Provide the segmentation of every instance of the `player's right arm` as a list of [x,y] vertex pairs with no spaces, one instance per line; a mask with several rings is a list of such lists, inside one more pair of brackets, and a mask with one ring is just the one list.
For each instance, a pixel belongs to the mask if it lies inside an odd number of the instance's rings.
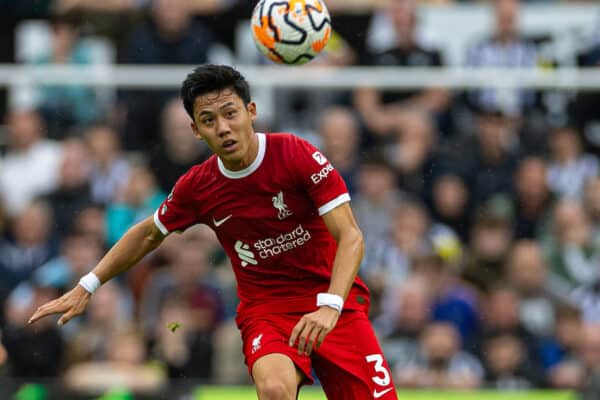
[[[107,282],[115,276],[126,271],[159,245],[165,237],[155,223],[152,216],[131,227],[123,236],[106,254],[92,271],[97,277],[101,284]],[[48,315],[55,314],[63,314],[57,323],[62,326],[72,318],[83,313],[92,294],[79,283],[73,289],[62,296],[39,307],[29,320],[30,324]]]

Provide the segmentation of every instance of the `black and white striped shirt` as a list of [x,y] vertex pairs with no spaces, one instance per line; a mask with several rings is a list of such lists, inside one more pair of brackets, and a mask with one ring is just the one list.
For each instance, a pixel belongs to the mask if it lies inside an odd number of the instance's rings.
[[[538,60],[538,52],[535,44],[524,39],[517,39],[508,43],[501,42],[493,38],[488,38],[469,49],[467,56],[467,67],[508,68],[521,68],[536,67]],[[490,110],[500,110],[508,114],[520,114],[523,109],[533,103],[535,99],[532,91],[508,88],[504,89],[485,88],[469,93],[470,100],[479,108]]]

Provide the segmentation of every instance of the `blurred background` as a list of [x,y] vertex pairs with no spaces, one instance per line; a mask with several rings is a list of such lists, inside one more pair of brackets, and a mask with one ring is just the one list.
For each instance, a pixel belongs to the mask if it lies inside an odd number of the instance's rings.
[[247,75],[258,107],[257,131],[290,131],[318,145],[344,177],[353,198],[353,207],[366,239],[366,251],[360,274],[372,291],[371,317],[398,386],[403,389],[494,390],[512,397],[516,392],[568,390],[586,399],[600,399],[600,75],[593,73],[600,64],[600,7],[595,2],[549,1],[327,0],[335,32],[323,55],[298,71],[272,65],[254,49],[249,24],[253,0],[0,0],[0,328],[0,397],[24,399],[113,398],[187,399],[207,384],[222,387],[250,384],[233,318],[237,304],[235,281],[226,257],[209,227],[198,226],[167,238],[161,247],[124,275],[107,284],[95,294],[86,313],[59,330],[51,317],[30,327],[25,323],[36,307],[70,289],[134,223],[152,214],[182,172],[209,157],[209,150],[191,134],[190,121],[178,99],[179,84],[194,65],[207,62],[232,64]]

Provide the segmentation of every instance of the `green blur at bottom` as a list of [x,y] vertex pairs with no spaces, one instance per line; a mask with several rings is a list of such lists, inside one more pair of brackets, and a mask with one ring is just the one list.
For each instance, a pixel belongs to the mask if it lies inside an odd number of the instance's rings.
[[[468,391],[463,392],[457,391],[398,391],[398,395],[400,400],[480,400],[498,400],[502,399],[517,400],[576,400],[576,396],[572,393],[568,392],[546,391],[514,392],[506,391],[502,392],[496,391]],[[203,387],[194,392],[193,400],[257,400],[256,392],[253,387]],[[310,387],[305,387],[300,390],[299,400],[326,400],[325,396],[320,388]]]

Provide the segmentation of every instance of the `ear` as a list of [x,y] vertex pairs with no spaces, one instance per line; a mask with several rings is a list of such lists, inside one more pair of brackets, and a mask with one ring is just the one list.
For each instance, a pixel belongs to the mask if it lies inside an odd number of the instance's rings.
[[194,121],[190,125],[191,128],[193,132],[195,137],[199,140],[204,140],[203,136],[202,136],[197,127]]
[[254,102],[250,102],[249,104],[248,102],[247,109],[248,111],[252,122],[254,122],[256,120],[257,116],[256,103]]

